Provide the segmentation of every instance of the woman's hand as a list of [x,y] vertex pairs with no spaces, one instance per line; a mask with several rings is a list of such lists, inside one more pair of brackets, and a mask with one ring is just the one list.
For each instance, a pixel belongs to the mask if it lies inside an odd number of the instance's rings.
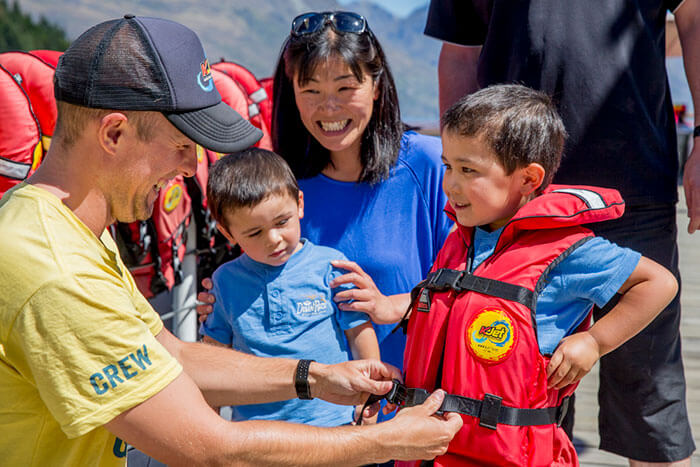
[[205,291],[198,293],[197,298],[198,303],[196,307],[196,311],[199,316],[198,319],[201,324],[206,320],[208,316],[213,310],[213,304],[215,301],[215,296],[210,292],[213,287],[213,284],[210,278],[204,278],[201,283],[205,290]]
[[341,291],[335,294],[334,301],[338,303],[338,308],[345,311],[363,312],[368,314],[373,322],[377,324],[392,324],[398,322],[402,317],[410,302],[410,294],[401,294],[390,296],[386,296],[381,293],[370,276],[356,263],[352,261],[338,260],[330,262],[335,267],[349,272],[336,278],[329,283],[330,287],[334,288],[344,284],[353,284],[356,288]]

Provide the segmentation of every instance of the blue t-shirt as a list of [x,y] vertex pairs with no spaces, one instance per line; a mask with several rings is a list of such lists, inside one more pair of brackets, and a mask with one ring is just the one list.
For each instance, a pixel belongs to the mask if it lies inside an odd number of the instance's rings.
[[[338,249],[350,259],[358,263],[372,278],[381,292],[386,295],[408,292],[426,276],[452,225],[443,211],[447,200],[441,188],[443,171],[440,157],[442,148],[439,138],[408,132],[403,135],[398,159],[387,180],[374,184],[336,181],[322,175],[298,181],[305,198],[305,216],[301,222],[302,233],[311,241]],[[401,368],[406,337],[400,332],[389,335],[394,325],[374,325],[379,340],[382,360]]]
[[[638,252],[614,244],[601,237],[593,237],[576,249],[550,272],[548,283],[538,296],[535,319],[540,350],[543,354],[551,354],[562,339],[574,332],[585,318],[593,305],[604,306],[615,294],[628,278],[637,265],[641,256]],[[473,270],[492,254],[503,228],[490,232],[476,227],[474,237],[474,253]]]
[[[333,249],[315,245],[303,239],[303,247],[281,266],[272,266],[257,262],[245,254],[219,267],[213,275],[215,302],[214,309],[201,328],[201,333],[243,352],[259,356],[313,359],[319,362],[330,364],[348,361],[351,357],[343,332],[368,321],[367,314],[339,311],[333,300],[333,295],[342,288],[331,289],[328,282],[343,273],[330,265],[331,260],[347,259],[343,254]],[[283,420],[320,426],[338,426],[352,421],[353,408],[334,404],[318,399],[307,401],[293,399],[286,401],[232,407],[234,420],[251,420],[256,419]]]

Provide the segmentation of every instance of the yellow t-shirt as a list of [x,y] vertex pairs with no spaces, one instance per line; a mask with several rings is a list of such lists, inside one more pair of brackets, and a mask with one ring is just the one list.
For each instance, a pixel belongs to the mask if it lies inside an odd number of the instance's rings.
[[0,464],[23,466],[65,465],[96,466],[126,465],[126,445],[102,427],[116,416],[159,392],[180,374],[182,367],[154,337],[163,329],[162,321],[136,287],[132,277],[119,257],[117,247],[106,230],[99,239],[53,194],[31,185],[21,184],[0,199],[0,428]]

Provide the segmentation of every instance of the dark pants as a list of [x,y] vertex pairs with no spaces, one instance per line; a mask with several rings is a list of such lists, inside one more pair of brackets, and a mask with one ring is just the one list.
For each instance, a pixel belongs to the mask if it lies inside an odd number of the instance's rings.
[[[671,462],[689,457],[695,449],[687,413],[684,370],[681,355],[679,293],[665,310],[646,328],[619,348],[602,358],[600,362],[599,417],[600,449],[636,460],[651,462]],[[628,206],[622,219],[589,225],[597,234],[619,245],[633,249],[666,267],[679,279],[675,204],[662,205]],[[600,319],[616,304],[617,298],[603,308],[594,310],[594,319]]]

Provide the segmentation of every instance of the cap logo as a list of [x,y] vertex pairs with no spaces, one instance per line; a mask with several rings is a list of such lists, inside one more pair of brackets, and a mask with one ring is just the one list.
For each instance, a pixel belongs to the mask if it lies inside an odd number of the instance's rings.
[[510,353],[514,347],[516,340],[515,328],[511,319],[505,311],[499,308],[488,307],[481,310],[472,320],[468,328],[466,339],[468,347],[475,357],[482,361],[489,363],[497,363],[505,359]]
[[204,59],[206,60],[200,64],[201,71],[197,74],[197,82],[201,89],[202,89],[206,92],[210,92],[214,89],[214,84],[212,79],[211,68],[209,64],[208,59]]

